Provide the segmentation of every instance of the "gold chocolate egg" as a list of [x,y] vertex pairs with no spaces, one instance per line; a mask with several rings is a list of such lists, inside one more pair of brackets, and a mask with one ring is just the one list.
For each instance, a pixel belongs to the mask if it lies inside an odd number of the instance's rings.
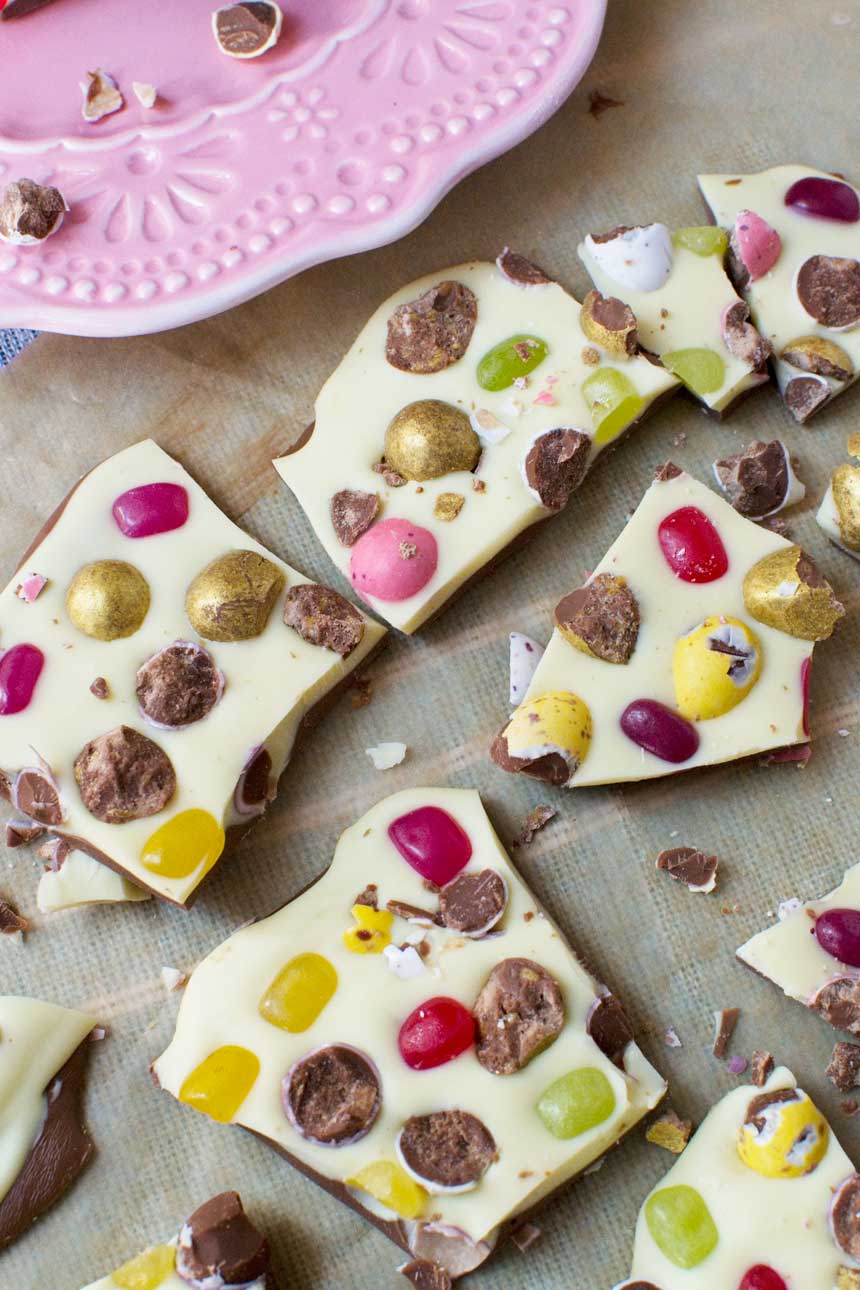
[[810,557],[796,544],[776,551],[760,560],[747,573],[743,586],[744,604],[749,614],[761,623],[801,639],[815,641],[828,638],[845,611],[828,583]]
[[854,370],[851,358],[846,352],[832,340],[820,336],[810,335],[793,340],[783,348],[780,354],[782,360],[801,370],[842,381],[850,380]]
[[595,344],[607,350],[614,358],[627,359],[636,353],[638,348],[637,323],[635,315],[630,307],[618,299],[604,296],[595,289],[588,292],[582,303],[580,315],[580,325],[585,336]]
[[832,496],[839,529],[840,539],[843,545],[853,551],[860,551],[860,467],[844,464],[838,467],[832,476],[831,485]]
[[150,605],[150,592],[146,578],[133,566],[123,561],[113,560],[101,560],[84,566],[77,571],[69,585],[66,595],[66,610],[75,628],[90,637],[104,642],[131,636],[141,627]]
[[250,639],[260,635],[265,628],[274,604],[285,584],[284,574],[272,561],[254,551],[235,550],[216,558],[194,579],[187,591],[185,608],[189,621],[196,632],[205,639],[224,642],[232,642]]
[[448,403],[429,399],[410,403],[391,420],[385,435],[384,452],[387,465],[408,480],[423,481],[440,477],[454,471],[470,471],[477,465],[482,446],[465,412]]

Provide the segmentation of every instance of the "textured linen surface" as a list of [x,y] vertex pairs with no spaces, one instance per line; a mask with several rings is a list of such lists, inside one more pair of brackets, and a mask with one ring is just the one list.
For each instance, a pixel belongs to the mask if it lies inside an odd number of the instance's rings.
[[[755,394],[722,426],[679,395],[604,462],[562,516],[414,640],[396,639],[373,668],[373,702],[360,710],[343,700],[288,770],[268,818],[217,872],[191,914],[157,904],[38,917],[34,901],[39,862],[24,850],[0,855],[0,889],[34,919],[25,947],[0,946],[0,988],[91,1009],[111,1033],[94,1051],[88,1105],[99,1156],[68,1198],[0,1259],[0,1287],[76,1290],[159,1238],[213,1191],[235,1185],[273,1237],[284,1286],[322,1290],[397,1290],[399,1251],[248,1135],[210,1122],[152,1088],[146,1067],[169,1040],[179,1001],[158,980],[163,964],[188,969],[243,921],[279,907],[325,867],[340,831],[384,794],[423,782],[477,787],[506,842],[534,804],[550,800],[560,814],[514,862],[575,943],[627,1001],[648,1054],[669,1078],[674,1108],[696,1121],[735,1080],[710,1054],[713,1009],[743,1008],[731,1053],[770,1047],[829,1114],[847,1150],[860,1161],[860,1121],[846,1119],[823,1072],[836,1034],[734,961],[734,950],[786,897],[826,892],[857,857],[857,784],[860,777],[860,567],[825,541],[813,513],[851,430],[860,429],[860,389],[854,388],[802,429],[789,418],[772,389]],[[581,296],[588,286],[574,251],[582,233],[659,218],[676,227],[704,221],[694,174],[803,160],[860,179],[855,115],[850,111],[860,37],[860,0],[611,0],[604,41],[584,84],[540,133],[457,188],[419,230],[396,246],[315,269],[227,315],[169,334],[113,342],[41,336],[0,375],[0,541],[4,576],[78,474],[109,453],[148,434],[179,457],[231,516],[310,576],[334,581],[332,568],[270,462],[309,421],[317,389],[379,301],[409,278],[512,243]],[[705,480],[712,461],[752,439],[779,435],[800,459],[810,495],[790,518],[793,533],[820,562],[850,611],[836,638],[818,648],[812,680],[814,755],[808,769],[731,766],[625,788],[563,793],[502,774],[487,761],[487,743],[507,712],[507,634],[512,628],[546,639],[553,605],[603,556],[660,463],[670,456]],[[556,1199],[541,1217],[542,1237],[525,1256],[508,1246],[469,1283],[482,1290],[606,1290],[627,1273],[638,1205],[672,1162],[638,1130],[594,1173]],[[653,868],[656,854],[671,844],[694,843],[723,857],[717,893],[694,896]],[[404,740],[411,750],[403,766],[380,774],[363,751],[382,740]],[[624,101],[596,118],[589,113],[589,92]],[[684,1045],[672,1050],[662,1040],[671,1025]]]

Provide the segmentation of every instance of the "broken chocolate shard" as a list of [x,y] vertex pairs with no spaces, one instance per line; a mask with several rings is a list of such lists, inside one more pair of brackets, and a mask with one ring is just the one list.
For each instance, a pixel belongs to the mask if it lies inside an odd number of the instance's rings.
[[27,931],[29,927],[29,921],[22,916],[14,906],[2,897],[0,897],[0,935],[13,936]]
[[596,90],[589,91],[589,103],[588,112],[597,120],[603,113],[612,108],[624,106],[624,101],[614,99]]
[[397,1138],[397,1151],[407,1169],[431,1189],[466,1188],[477,1184],[494,1160],[496,1153],[495,1141],[483,1122],[471,1113],[454,1109],[408,1118]]
[[401,1266],[398,1270],[412,1285],[415,1290],[452,1290],[453,1284],[452,1278],[446,1270],[438,1264],[425,1259],[415,1259]]
[[825,1074],[840,1092],[849,1092],[853,1089],[860,1087],[860,1045],[850,1043],[846,1041],[839,1041],[835,1045]]
[[462,283],[447,280],[429,289],[418,298],[397,307],[388,322],[385,358],[394,367],[411,373],[428,375],[445,369],[461,359],[470,342],[477,319],[477,300],[473,292]]
[[670,877],[685,884],[691,892],[706,893],[713,891],[716,886],[716,878],[719,862],[717,857],[690,846],[683,846],[664,850],[657,858],[656,867],[666,871]]
[[624,1007],[616,996],[610,993],[600,998],[593,1004],[586,1023],[587,1032],[607,1058],[620,1069],[624,1069],[624,1054],[628,1046],[634,1039],[633,1029]]
[[530,260],[506,246],[496,260],[497,267],[503,275],[518,286],[527,287],[547,285],[553,281],[541,268]]
[[548,971],[533,961],[523,958],[509,958],[494,966],[479,994],[473,1009],[477,1030],[476,1054],[480,1063],[494,1075],[509,1075],[523,1069],[532,1059],[551,1045],[561,1032],[565,1017],[563,997],[557,982]]
[[351,547],[363,533],[367,531],[375,520],[379,510],[379,498],[377,494],[355,489],[343,489],[333,495],[330,501],[330,514],[333,526],[338,539],[344,546]]
[[40,838],[45,832],[45,827],[30,820],[13,819],[6,823],[5,832],[5,843],[8,849],[12,849],[31,844]]
[[715,1034],[712,1049],[713,1055],[719,1059],[723,1058],[726,1053],[740,1015],[740,1009],[733,1007],[722,1009],[714,1014],[715,1020]]
[[110,696],[110,688],[107,681],[104,677],[99,676],[94,679],[89,688],[94,697],[100,700],[107,700]]
[[400,900],[392,899],[387,902],[386,909],[397,917],[420,925],[429,926],[441,924],[441,917],[437,912],[433,912]]
[[752,1055],[751,1064],[751,1079],[753,1084],[758,1087],[762,1087],[768,1080],[774,1068],[774,1060],[772,1054],[765,1050],[755,1050]]
[[11,797],[14,806],[31,820],[40,825],[55,826],[60,824],[65,816],[56,785],[46,772],[36,768],[26,768],[18,773],[12,788]]
[[723,340],[730,353],[740,361],[745,363],[755,370],[762,368],[772,353],[772,345],[762,337],[750,320],[749,308],[745,301],[738,300],[727,308],[723,313],[721,323]]
[[666,482],[678,477],[685,472],[674,463],[668,460],[655,471],[654,480],[660,482]]
[[557,810],[546,804],[539,804],[528,813],[519,832],[511,843],[512,848],[517,848],[531,844],[537,832],[544,828],[548,822],[558,814]]
[[245,1286],[265,1276],[269,1269],[269,1243],[246,1215],[239,1195],[232,1190],[214,1197],[198,1208],[187,1220],[181,1231],[177,1246],[176,1269],[179,1276],[193,1285],[211,1281],[226,1286]]
[[570,428],[559,428],[543,432],[535,439],[525,458],[523,471],[527,485],[543,506],[550,510],[561,510],[584,479],[591,450],[591,439],[585,432]]
[[640,622],[639,607],[636,598],[623,577],[605,573],[596,575],[590,582],[562,599],[555,608],[555,622],[560,632],[571,645],[585,653],[609,663],[622,665],[628,663],[636,647]]
[[714,471],[718,481],[735,510],[752,519],[761,518],[781,508],[788,498],[791,479],[791,467],[788,452],[779,439],[767,443],[755,440],[739,452],[714,463]]
[[308,643],[326,648],[345,658],[362,642],[365,628],[363,617],[353,605],[337,592],[320,584],[305,583],[290,587],[285,600],[283,618],[284,623],[295,630]]

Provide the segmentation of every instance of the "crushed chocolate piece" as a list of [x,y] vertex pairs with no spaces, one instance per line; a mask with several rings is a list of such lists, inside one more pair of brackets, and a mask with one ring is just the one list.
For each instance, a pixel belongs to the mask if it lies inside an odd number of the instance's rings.
[[372,468],[374,472],[382,475],[386,484],[390,487],[402,487],[408,482],[406,478],[392,468],[384,461],[381,461],[374,464]]
[[220,700],[224,689],[224,678],[208,651],[192,642],[178,640],[154,654],[139,669],[136,676],[136,693],[141,712],[147,720],[159,728],[182,729],[204,718]]
[[809,1007],[818,1013],[835,1028],[860,1036],[860,979],[850,976],[836,977],[820,989],[809,1003]]
[[542,1229],[534,1223],[525,1222],[513,1229],[508,1236],[510,1240],[520,1253],[526,1253],[542,1234]]
[[655,471],[654,480],[661,482],[666,482],[678,477],[685,472],[671,461],[668,461]]
[[103,677],[99,676],[94,679],[89,688],[91,693],[97,698],[101,700],[107,700],[110,696],[110,688],[107,680]]
[[440,1265],[425,1259],[415,1259],[399,1267],[400,1273],[408,1280],[416,1290],[452,1290],[453,1282],[448,1272]]
[[555,607],[555,622],[564,637],[576,648],[589,655],[614,664],[626,664],[631,658],[637,643],[640,620],[638,602],[623,577],[605,573],[596,575],[589,583],[564,597]]
[[839,1248],[856,1261],[860,1261],[860,1175],[853,1173],[835,1190],[830,1207],[830,1226],[833,1237]]
[[535,962],[522,958],[508,958],[493,967],[473,1007],[477,1030],[477,1058],[487,1070],[496,1075],[512,1074],[524,1068],[533,1058],[552,1044],[562,1029],[565,1017],[563,996],[557,982],[548,971]]
[[442,920],[439,914],[397,899],[391,899],[386,904],[386,909],[395,916],[422,926],[441,925]]
[[352,905],[359,905],[368,907],[375,910],[378,909],[378,890],[377,885],[370,883],[354,900]]
[[714,1056],[720,1059],[725,1056],[740,1014],[740,1008],[731,1007],[722,1009],[714,1013],[715,1021],[715,1036],[713,1041],[712,1052]]
[[588,111],[596,120],[606,111],[612,108],[624,106],[624,101],[614,99],[603,94],[597,90],[593,90],[589,92],[589,104]]
[[397,307],[388,322],[385,356],[388,362],[398,369],[418,374],[431,374],[443,370],[459,360],[467,349],[477,320],[478,306],[474,293],[463,284],[448,279],[425,291],[417,300],[407,302]]
[[692,1133],[692,1122],[688,1120],[682,1120],[671,1108],[661,1115],[648,1129],[646,1133],[646,1140],[676,1155],[680,1155],[686,1146]]
[[709,893],[715,889],[719,859],[691,846],[681,846],[662,851],[656,861],[656,867],[667,872],[671,878],[684,883],[692,893]]
[[7,185],[0,201],[0,239],[21,245],[41,243],[58,230],[63,221],[67,206],[64,198],[57,188],[38,184],[26,177]]
[[365,629],[364,618],[340,593],[319,584],[303,583],[290,588],[285,599],[283,621],[292,628],[307,642],[324,647],[346,657],[361,643]]
[[434,517],[443,522],[450,522],[457,518],[466,500],[462,494],[451,492],[444,492],[437,496],[434,506]]
[[760,518],[783,506],[789,490],[790,478],[788,453],[779,439],[766,443],[756,439],[739,452],[714,463],[714,471],[733,508],[741,514],[753,519]]
[[848,382],[853,374],[853,366],[850,356],[839,346],[829,339],[817,336],[801,337],[788,344],[781,352],[780,357],[786,362],[802,370],[813,374],[832,378],[841,382]]
[[283,1081],[282,1096],[285,1113],[297,1132],[313,1143],[335,1146],[355,1142],[367,1134],[379,1115],[382,1100],[379,1078],[370,1060],[355,1049],[342,1045],[332,1045],[312,1052],[296,1062]]
[[14,806],[31,820],[43,825],[52,826],[59,825],[65,817],[57,786],[46,772],[37,768],[25,768],[18,773],[12,791],[12,799]]
[[242,59],[258,57],[274,45],[280,34],[283,18],[282,9],[272,0],[240,0],[239,3],[229,4],[217,9],[212,16],[213,32],[219,49],[229,56]]
[[633,1029],[623,1005],[615,995],[610,993],[604,995],[593,1004],[589,1012],[586,1023],[586,1031],[604,1055],[620,1069],[624,1069],[624,1054],[629,1044],[634,1038]]
[[751,1064],[751,1079],[753,1084],[759,1087],[763,1086],[769,1078],[774,1068],[774,1060],[772,1054],[764,1050],[755,1050],[752,1055]]
[[813,255],[801,265],[796,278],[797,295],[804,310],[822,326],[834,329],[853,327],[860,321],[860,261],[850,258]]
[[77,756],[74,765],[74,772],[84,806],[97,818],[106,823],[116,824],[157,814],[168,804],[176,791],[176,775],[169,757],[155,742],[132,728],[122,725],[88,742]]
[[627,358],[636,354],[638,349],[637,320],[633,310],[625,303],[619,299],[602,295],[597,289],[591,289],[582,302],[580,314],[580,325],[585,336],[594,344],[602,347],[616,357]]
[[373,697],[373,685],[370,679],[354,672],[350,678],[351,698],[351,705],[353,709],[359,709],[370,704]]
[[750,320],[750,312],[747,303],[738,299],[723,312],[721,323],[723,340],[730,353],[740,361],[749,365],[752,369],[757,370],[765,364],[772,352],[772,344],[762,337]]
[[45,827],[29,820],[14,819],[7,822],[5,828],[5,843],[7,848],[13,849],[30,844],[39,839],[45,832]]
[[783,400],[797,421],[802,424],[830,398],[830,388],[823,378],[814,376],[792,377],[783,391]]
[[193,1285],[213,1281],[228,1287],[244,1285],[264,1277],[269,1269],[269,1251],[268,1242],[246,1215],[239,1195],[234,1191],[228,1191],[214,1197],[202,1205],[188,1218],[181,1231],[176,1251],[176,1270],[179,1277]]
[[22,916],[12,904],[0,896],[0,935],[12,936],[27,931],[29,926],[28,920]]
[[493,928],[503,915],[507,902],[507,887],[502,877],[495,870],[488,868],[478,872],[462,873],[442,888],[439,898],[439,910],[443,924],[447,927],[468,936],[479,937]]
[[330,517],[338,540],[346,547],[351,547],[363,533],[371,527],[379,511],[380,504],[378,494],[361,490],[343,489],[333,495],[330,501]]
[[553,281],[540,267],[525,257],[513,251],[506,246],[496,260],[496,265],[505,277],[515,284],[523,287],[540,286],[547,285]]
[[860,1087],[860,1046],[844,1041],[838,1041],[834,1047],[830,1061],[825,1071],[826,1075],[840,1092],[848,1092],[855,1088]]
[[537,832],[543,828],[553,818],[558,814],[556,809],[545,804],[540,804],[532,809],[527,815],[519,832],[513,840],[511,844],[512,849],[531,844]]
[[397,1141],[398,1153],[409,1171],[434,1187],[442,1188],[470,1186],[478,1182],[494,1160],[496,1153],[495,1141],[483,1122],[471,1113],[460,1110],[443,1110],[420,1116],[410,1117],[403,1126]]
[[577,766],[573,766],[559,753],[552,752],[533,759],[510,754],[505,733],[508,723],[506,722],[491,744],[490,751],[491,760],[508,773],[522,773],[530,777],[555,786],[562,786],[568,783]]
[[472,483],[472,487],[474,492],[482,493],[486,491],[486,483],[484,480],[474,477]]
[[115,113],[124,107],[124,99],[115,81],[100,68],[95,71],[87,73],[87,82],[83,89],[84,98],[82,112],[84,120],[91,123],[98,122],[106,116]]
[[572,494],[580,485],[585,474],[591,449],[591,439],[583,431],[567,428],[559,428],[543,432],[535,439],[525,458],[524,473],[528,487],[536,494],[541,504],[551,510],[559,510],[564,507]]

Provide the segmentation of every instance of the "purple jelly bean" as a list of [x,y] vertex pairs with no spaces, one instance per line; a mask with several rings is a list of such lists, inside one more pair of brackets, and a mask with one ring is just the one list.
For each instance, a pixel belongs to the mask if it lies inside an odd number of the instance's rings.
[[172,483],[162,482],[138,486],[123,493],[113,503],[112,512],[117,525],[125,536],[135,539],[147,537],[168,532],[181,527],[187,522],[189,511],[189,500],[185,487]]
[[840,222],[853,223],[860,219],[860,200],[856,191],[849,185],[841,180],[810,176],[795,182],[786,193],[784,204],[806,215]]
[[860,967],[860,910],[848,908],[837,908],[825,911],[815,920],[815,935],[822,949],[843,964],[856,968]]
[[472,846],[469,837],[453,817],[436,806],[424,806],[397,818],[389,825],[388,834],[392,842],[406,862],[424,878],[440,887],[450,882],[468,863],[472,854]]
[[21,712],[29,706],[45,661],[42,651],[34,645],[24,643],[12,647],[0,657],[0,716],[12,715]]
[[638,746],[662,760],[676,764],[689,760],[696,752],[699,746],[699,735],[692,724],[661,703],[651,699],[639,699],[630,703],[623,713],[620,720],[621,727],[626,736]]

